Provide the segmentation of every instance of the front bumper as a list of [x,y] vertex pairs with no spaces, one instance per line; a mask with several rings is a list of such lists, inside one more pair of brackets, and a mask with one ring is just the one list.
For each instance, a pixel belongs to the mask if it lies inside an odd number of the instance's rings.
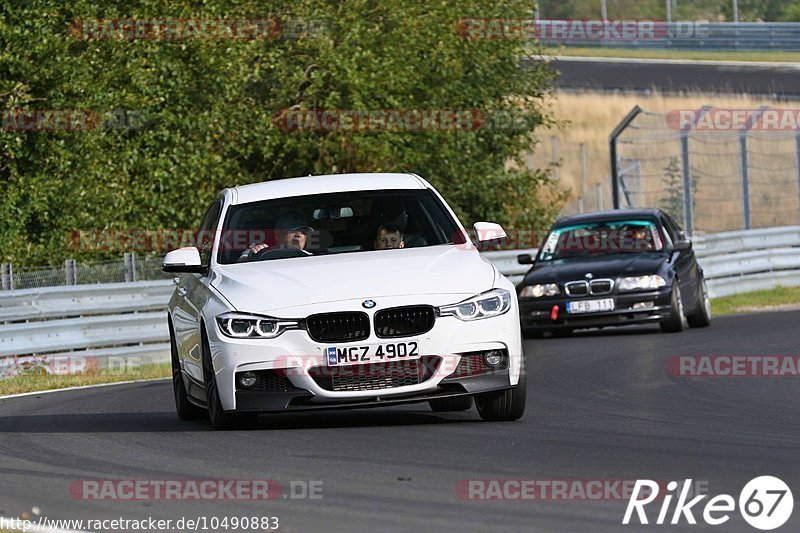
[[[434,362],[433,371],[417,383],[377,388],[370,384],[370,390],[330,390],[315,372],[326,368],[325,348],[333,346],[342,347],[409,340],[404,338],[380,339],[372,331],[369,338],[355,343],[322,343],[312,340],[305,330],[288,330],[275,339],[234,339],[222,335],[214,321],[206,320],[209,345],[221,403],[224,411],[287,411],[332,408],[355,408],[425,401],[431,399],[472,394],[510,388],[518,384],[522,353],[521,335],[517,302],[512,298],[512,308],[502,316],[466,322],[452,316],[437,317],[431,330],[415,337],[419,341],[420,353]],[[490,350],[500,350],[507,354],[507,363],[504,369],[477,375],[452,377],[465,355]],[[245,372],[271,371],[286,378],[285,385],[273,391],[257,390],[237,390],[236,373]],[[335,303],[315,307],[315,312],[364,310],[361,306],[362,299]],[[392,300],[391,307],[420,304],[419,297],[408,296]],[[424,302],[436,306],[452,302],[446,294],[441,300]]]
[[[667,286],[657,290],[582,297],[570,297],[562,295],[551,298],[519,298],[520,322],[523,329],[568,329],[631,325],[658,322],[669,317],[671,306],[671,287]],[[570,314],[566,313],[566,304],[570,301],[613,298],[615,302],[615,309],[611,311]],[[557,304],[558,310],[553,321],[553,309]]]
[[309,391],[294,387],[287,391],[270,391],[236,390],[236,412],[257,412],[264,413],[326,410],[335,409],[354,409],[418,403],[437,399],[468,396],[478,393],[504,390],[510,387],[508,369],[469,377],[443,379],[435,389],[421,393],[376,395],[363,399],[347,399],[318,402]]

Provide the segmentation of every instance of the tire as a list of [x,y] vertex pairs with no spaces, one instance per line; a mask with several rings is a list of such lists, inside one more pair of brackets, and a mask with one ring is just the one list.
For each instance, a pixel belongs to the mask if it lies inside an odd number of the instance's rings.
[[216,377],[211,359],[210,350],[206,334],[204,329],[201,334],[201,343],[203,367],[203,374],[205,386],[208,415],[212,425],[215,430],[223,430],[234,429],[237,425],[238,420],[234,413],[227,413],[223,410],[217,389]]
[[661,331],[667,333],[675,333],[683,331],[687,327],[687,322],[679,286],[677,278],[674,282],[671,294],[671,307],[669,317],[660,323]]
[[687,316],[687,320],[690,327],[706,327],[710,326],[711,320],[711,308],[707,285],[705,279],[702,279],[697,299],[698,301],[697,309]]
[[471,409],[473,405],[473,399],[470,395],[469,396],[461,397],[446,398],[430,400],[429,403],[431,410],[435,412],[450,412],[465,411]]
[[511,421],[519,419],[524,413],[526,404],[527,378],[525,367],[525,361],[523,357],[518,386],[501,391],[492,392],[475,395],[475,403],[480,417],[485,421]]
[[177,415],[180,420],[194,420],[202,418],[206,413],[203,409],[193,404],[189,401],[180,366],[174,332],[171,321],[169,325],[173,385],[174,397]]

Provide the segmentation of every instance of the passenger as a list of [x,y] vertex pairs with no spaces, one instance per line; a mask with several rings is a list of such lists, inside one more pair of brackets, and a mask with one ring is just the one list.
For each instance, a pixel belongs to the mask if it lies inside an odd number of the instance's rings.
[[404,237],[402,232],[398,226],[394,224],[384,224],[379,227],[376,233],[374,244],[374,250],[404,248],[405,246]]

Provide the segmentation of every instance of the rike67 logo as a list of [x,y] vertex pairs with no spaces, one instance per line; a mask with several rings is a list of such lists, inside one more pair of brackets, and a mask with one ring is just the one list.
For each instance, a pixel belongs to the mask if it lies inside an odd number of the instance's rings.
[[[746,522],[753,527],[762,530],[773,530],[785,524],[790,517],[793,509],[793,495],[787,484],[780,479],[772,476],[760,476],[749,481],[744,487],[739,495],[738,502],[739,511]],[[689,479],[684,482],[679,496],[676,490],[680,485],[674,480],[667,484],[667,493],[664,497],[655,524],[662,525],[666,523],[679,524],[684,520],[689,524],[697,524],[694,512],[700,513],[702,507],[702,518],[708,525],[722,525],[730,519],[730,514],[736,510],[737,503],[733,496],[725,494],[712,497],[705,504],[693,510],[707,495],[699,495],[689,500],[689,491],[693,481]],[[637,480],[621,524],[630,524],[635,510],[640,525],[650,524],[644,508],[659,496],[658,482],[650,480]],[[670,520],[667,522],[674,496],[678,496],[677,501]],[[642,499],[639,494],[646,494]]]

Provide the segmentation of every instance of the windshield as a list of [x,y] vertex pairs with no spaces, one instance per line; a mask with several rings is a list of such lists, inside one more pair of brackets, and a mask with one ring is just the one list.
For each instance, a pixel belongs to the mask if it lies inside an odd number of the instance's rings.
[[233,206],[228,210],[222,231],[217,261],[222,264],[308,256],[359,252],[385,249],[422,247],[452,243],[464,244],[464,238],[456,223],[437,197],[429,190],[378,190],[341,192],[276,199]]
[[663,242],[654,221],[650,220],[615,220],[611,221],[598,221],[555,228],[548,236],[539,253],[538,260],[545,261],[602,254],[633,253],[640,253],[644,251],[658,251],[663,249]]

